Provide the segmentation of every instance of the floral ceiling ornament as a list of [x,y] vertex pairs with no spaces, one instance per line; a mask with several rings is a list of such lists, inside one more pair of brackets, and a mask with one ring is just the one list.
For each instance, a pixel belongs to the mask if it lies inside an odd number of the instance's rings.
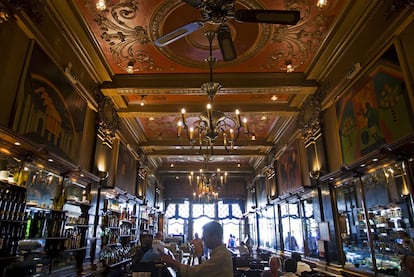
[[149,44],[150,40],[146,28],[142,26],[132,26],[134,20],[138,15],[138,3],[133,0],[124,0],[112,5],[107,3],[107,8],[97,13],[95,20],[97,23],[101,32],[101,38],[109,44],[111,52],[117,65],[128,73],[132,73],[136,71],[160,69],[154,65],[154,59],[146,52],[139,49],[141,45]]

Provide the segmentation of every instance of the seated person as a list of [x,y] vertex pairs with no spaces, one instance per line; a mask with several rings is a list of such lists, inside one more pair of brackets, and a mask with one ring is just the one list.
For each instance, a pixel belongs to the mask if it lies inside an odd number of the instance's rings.
[[140,246],[133,257],[132,262],[132,272],[151,272],[151,276],[156,276],[169,277],[171,276],[168,270],[163,266],[157,266],[157,264],[161,264],[160,260],[160,256],[161,256],[159,252],[154,250],[152,246],[153,240],[153,236],[150,234],[142,234],[140,237]]
[[269,269],[263,271],[261,276],[264,277],[278,277],[282,275],[280,271],[279,272],[280,266],[280,260],[278,256],[272,255],[269,259]]
[[297,267],[296,274],[300,276],[302,273],[303,272],[311,272],[312,270],[312,268],[306,263],[301,260],[301,256],[300,253],[296,252],[293,252],[291,256],[297,263]]
[[294,259],[290,258],[287,258],[284,263],[285,273],[283,273],[283,277],[294,277],[299,276],[296,274],[297,268],[297,263]]
[[245,243],[242,241],[241,240],[239,247],[238,246],[239,254],[242,255],[247,255],[249,254],[249,250]]

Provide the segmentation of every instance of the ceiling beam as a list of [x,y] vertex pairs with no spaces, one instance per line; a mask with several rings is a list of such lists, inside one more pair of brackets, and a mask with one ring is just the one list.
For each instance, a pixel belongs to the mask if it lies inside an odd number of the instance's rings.
[[[148,152],[144,150],[147,157],[150,158],[158,158],[162,157],[167,158],[171,158],[181,156],[202,156],[197,151],[197,149],[189,149],[171,150],[161,149],[157,150],[153,149],[152,151]],[[267,154],[263,151],[263,146],[258,146],[257,149],[245,149],[241,148],[233,151],[229,154],[226,150],[222,149],[217,149],[215,148],[213,152],[215,156],[227,156],[229,155],[240,157],[262,157]]]
[[[248,88],[252,89],[276,87],[284,87],[292,89],[286,89],[285,93],[298,93],[304,88],[311,88],[310,94],[319,86],[317,82],[313,80],[307,80],[305,73],[292,73],[288,74],[284,73],[214,73],[214,81],[220,83],[223,88],[239,88],[244,89]],[[167,74],[115,75],[112,82],[104,82],[101,86],[101,90],[109,92],[114,89],[116,90],[123,89],[140,89],[185,88],[195,88],[199,89],[201,85],[209,80],[208,74],[192,73],[186,73],[178,74],[169,73]]]

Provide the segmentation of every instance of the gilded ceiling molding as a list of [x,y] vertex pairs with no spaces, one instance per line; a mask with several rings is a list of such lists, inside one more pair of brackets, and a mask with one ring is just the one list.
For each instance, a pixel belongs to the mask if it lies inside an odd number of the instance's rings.
[[[247,94],[257,93],[262,94],[285,94],[283,93],[296,94],[301,92],[307,94],[314,90],[314,88],[294,87],[272,87],[270,88],[224,88],[220,89],[220,94],[232,94],[236,93]],[[117,88],[116,90],[117,94],[122,95],[139,95],[146,94],[144,95],[158,94],[169,94],[173,95],[175,94],[182,95],[180,94],[203,95],[207,94],[199,88],[195,88],[181,89],[183,88],[175,89],[162,89],[154,88],[156,89],[146,88]]]
[[140,144],[140,145],[147,142],[147,139],[145,135],[144,131],[139,123],[135,117],[121,117],[120,120],[122,120],[123,126],[128,129],[128,131],[131,135],[136,143]]
[[[322,12],[311,21],[307,18],[311,14],[311,10],[315,8],[314,3],[302,1],[301,4],[301,22],[309,21],[308,25],[304,29],[304,25],[299,23],[298,25],[287,28],[283,25],[276,25],[271,39],[275,46],[274,50],[267,59],[268,60],[267,64],[261,65],[262,68],[280,70],[286,71],[287,62],[289,63],[295,68],[302,66],[316,50],[322,38],[326,26],[327,18]],[[286,5],[287,9],[291,8],[296,9],[294,1],[289,1]]]
[[128,65],[132,64],[135,71],[150,70],[160,70],[160,68],[155,65],[154,58],[149,54],[142,50],[138,49],[140,45],[144,45],[150,42],[146,28],[142,26],[129,26],[128,23],[132,21],[138,14],[138,3],[133,0],[125,0],[112,5],[109,5],[107,9],[96,14],[96,21],[101,32],[101,38],[107,42],[110,46],[110,50],[115,61],[118,67],[127,72]]

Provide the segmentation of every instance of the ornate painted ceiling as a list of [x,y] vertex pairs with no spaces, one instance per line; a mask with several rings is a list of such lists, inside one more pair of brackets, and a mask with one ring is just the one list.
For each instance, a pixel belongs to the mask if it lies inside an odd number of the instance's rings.
[[[232,18],[227,21],[237,55],[235,61],[223,62],[216,38],[212,44],[212,57],[216,58],[210,77],[208,64],[206,60],[209,56],[209,43],[204,34],[209,30],[216,31],[217,25],[207,23],[199,30],[164,47],[154,46],[154,40],[201,17],[200,11],[180,0],[157,1],[105,0],[106,10],[97,9],[97,0],[76,0],[76,8],[91,37],[95,42],[96,49],[105,61],[112,80],[103,83],[101,87],[103,94],[111,98],[121,119],[124,139],[145,158],[145,165],[155,169],[158,176],[187,174],[191,170],[205,167],[205,162],[196,147],[192,149],[187,138],[177,139],[177,122],[181,119],[180,110],[185,107],[189,123],[195,121],[210,100],[207,95],[200,87],[211,79],[222,86],[212,101],[213,109],[234,117],[234,109],[240,109],[241,117],[247,119],[249,134],[242,132],[230,154],[226,151],[221,140],[216,141],[213,155],[209,163],[209,169],[221,168],[234,174],[247,174],[253,176],[272,160],[273,155],[291,140],[297,128],[297,118],[308,96],[318,91],[318,82],[307,77],[320,53],[339,16],[345,8],[346,1],[328,1],[324,7],[317,7],[317,1],[234,0],[234,9],[300,10],[300,21],[295,25],[241,23]],[[287,73],[287,64],[293,65],[294,72]],[[133,71],[128,74],[127,65],[133,65]]]

